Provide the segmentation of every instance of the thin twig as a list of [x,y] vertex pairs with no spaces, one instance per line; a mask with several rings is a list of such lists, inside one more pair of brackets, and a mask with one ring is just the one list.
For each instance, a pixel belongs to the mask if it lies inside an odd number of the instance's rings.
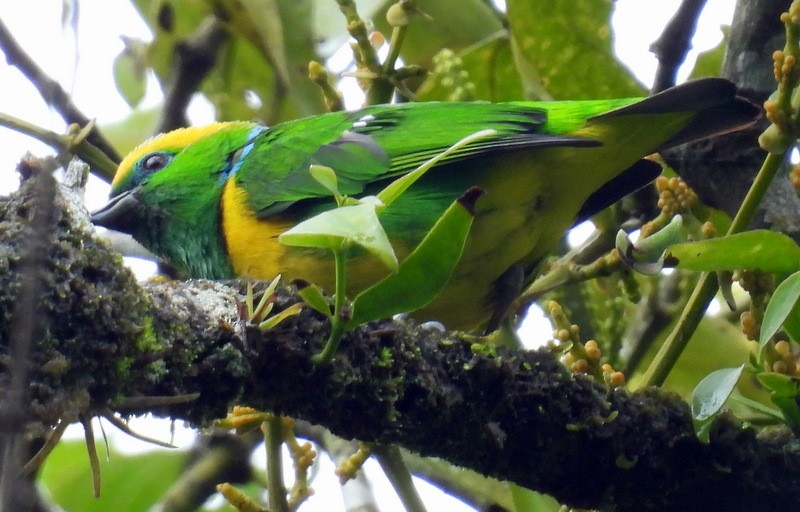
[[394,445],[379,445],[374,448],[373,453],[378,462],[397,493],[407,512],[426,512],[426,509],[413,483],[411,475],[403,461],[402,456],[398,447]]
[[136,439],[159,446],[167,448],[177,448],[177,446],[167,442],[161,441],[157,439],[140,434],[134,431],[123,421],[114,414],[114,412],[106,408],[104,408],[99,411],[99,415],[107,420],[124,433]]
[[116,171],[117,163],[113,161],[102,151],[87,140],[85,132],[91,133],[92,122],[82,129],[68,132],[64,135],[53,132],[8,114],[0,113],[0,125],[34,138],[52,147],[68,160],[74,154],[89,165],[93,172],[102,179],[110,182]]
[[72,415],[66,415],[59,419],[59,423],[53,429],[44,444],[37,452],[25,465],[20,472],[24,475],[30,475],[38,468],[57,445],[69,425],[75,420],[76,416]]
[[[72,101],[70,95],[62,88],[60,84],[45,73],[23,49],[13,37],[5,24],[0,19],[0,49],[5,53],[6,61],[20,70],[36,88],[46,103],[54,108],[62,117],[67,124],[77,124],[83,127],[90,123],[90,119],[77,108]],[[98,148],[113,161],[117,164],[121,159],[120,155],[95,127],[86,139],[94,146]]]
[[282,451],[283,439],[281,419],[279,415],[272,415],[265,423],[266,432],[267,468],[268,491],[269,509],[274,512],[289,512],[288,504],[286,494],[286,488],[283,481],[282,468],[283,470],[282,457]]
[[84,436],[91,469],[93,490],[95,498],[99,498],[100,494],[101,482],[100,465],[95,443],[93,428],[91,423],[92,419],[84,415],[80,415],[79,420],[84,429]]

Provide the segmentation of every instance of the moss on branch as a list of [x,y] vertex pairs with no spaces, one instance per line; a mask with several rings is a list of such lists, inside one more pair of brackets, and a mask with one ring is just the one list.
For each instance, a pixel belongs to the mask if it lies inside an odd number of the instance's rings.
[[[314,365],[310,360],[327,339],[329,324],[310,308],[265,332],[237,321],[237,301],[242,297],[243,283],[197,281],[136,283],[117,255],[88,234],[57,199],[43,261],[38,270],[41,283],[39,307],[34,311],[15,311],[15,301],[23,285],[26,239],[31,238],[30,218],[36,213],[30,181],[18,194],[0,200],[0,401],[13,372],[24,362],[12,358],[18,315],[34,315],[42,334],[31,340],[24,415],[29,428],[47,428],[71,411],[88,414],[108,407],[125,415],[149,412],[204,425],[219,417],[233,404],[249,405],[321,424],[342,437],[397,445],[548,493],[570,506],[608,510],[787,510],[800,500],[800,445],[782,430],[761,436],[726,417],[717,422],[710,444],[701,444],[694,435],[688,406],[675,395],[655,389],[632,394],[622,390],[609,392],[589,379],[571,374],[545,351],[476,351],[458,335],[419,327],[403,321],[374,322],[345,337],[332,364]],[[277,296],[276,311],[299,301],[292,291],[284,288]],[[147,397],[188,396],[199,392],[198,398],[172,406]]]

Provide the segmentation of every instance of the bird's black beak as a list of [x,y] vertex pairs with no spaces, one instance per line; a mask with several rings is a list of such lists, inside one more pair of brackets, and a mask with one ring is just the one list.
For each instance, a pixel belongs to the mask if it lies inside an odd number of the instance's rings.
[[141,223],[141,203],[135,194],[136,188],[122,193],[112,198],[109,203],[99,210],[92,213],[91,219],[93,224],[124,233],[132,233]]

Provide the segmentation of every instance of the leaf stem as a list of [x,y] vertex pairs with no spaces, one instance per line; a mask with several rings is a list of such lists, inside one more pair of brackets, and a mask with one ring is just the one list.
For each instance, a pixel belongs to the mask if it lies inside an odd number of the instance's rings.
[[388,56],[383,64],[383,68],[384,76],[389,77],[395,71],[394,67],[401,50],[405,35],[406,35],[408,27],[408,25],[394,26],[391,37]]
[[[645,373],[641,387],[662,385],[684,350],[718,288],[718,284],[713,273],[703,273],[696,285],[689,300],[673,330],[663,344]],[[769,153],[764,162],[729,228],[727,236],[744,231],[749,225],[770,184],[778,172],[786,156],[786,152],[780,153]]]
[[283,442],[282,425],[281,417],[277,414],[273,414],[268,417],[264,424],[266,430],[265,436],[267,455],[267,486],[269,509],[274,512],[289,512],[289,509],[286,497],[286,489],[283,480],[282,471],[283,473],[282,456],[281,450]]
[[426,509],[413,483],[411,475],[403,460],[401,453],[398,447],[394,445],[382,445],[374,447],[373,453],[390,482],[397,493],[404,507],[407,512],[426,512]]
[[346,266],[345,249],[344,245],[333,250],[335,263],[335,282],[334,313],[331,322],[331,331],[325,346],[321,352],[312,357],[312,362],[316,364],[329,362],[333,357],[345,330],[349,315],[344,313],[346,286]]
[[73,153],[88,164],[93,172],[106,182],[110,182],[116,171],[117,165],[101,150],[89,142],[84,133],[80,133],[61,135],[5,113],[0,113],[0,125],[38,140],[50,146],[60,153]]

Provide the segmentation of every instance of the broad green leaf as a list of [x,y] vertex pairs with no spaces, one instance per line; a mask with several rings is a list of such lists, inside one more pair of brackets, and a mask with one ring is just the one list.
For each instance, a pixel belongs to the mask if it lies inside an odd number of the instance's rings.
[[146,89],[147,66],[146,61],[146,44],[140,41],[124,37],[125,48],[113,61],[113,76],[118,91],[131,108],[135,108],[145,95]]
[[772,396],[773,403],[780,409],[783,414],[783,417],[786,423],[796,436],[800,435],[800,407],[797,402],[797,397]]
[[187,453],[160,449],[145,454],[131,456],[112,451],[109,458],[105,458],[105,447],[99,442],[97,448],[100,460],[102,488],[100,497],[96,499],[93,495],[89,463],[84,441],[61,441],[48,458],[38,479],[55,502],[67,512],[145,511],[154,506],[175,481],[185,466]]
[[612,46],[611,28],[609,22],[613,7],[612,0],[575,0],[567,2],[549,1],[507,0],[508,23],[513,43],[517,64],[528,99],[597,99],[640,96],[646,91],[632,75],[629,70],[616,59]]
[[[420,16],[415,17],[409,26],[401,51],[401,57],[406,63],[430,67],[432,59],[442,48],[451,48],[457,53],[471,45],[478,44],[485,40],[505,31],[501,15],[484,0],[416,0],[415,5],[423,12],[429,15],[431,19]],[[385,18],[386,8],[378,10],[373,18],[376,28],[389,39],[392,31]]]
[[[519,73],[516,66],[510,40],[507,32],[503,31],[485,40],[465,49],[457,55],[461,62],[460,70],[466,72],[465,80],[474,88],[471,92],[471,96],[466,96],[464,100],[481,100],[495,102],[519,100],[524,97]],[[447,76],[441,68],[439,74],[431,73],[417,92],[418,101],[452,101],[455,91],[453,86],[447,87],[442,84],[442,78]]]
[[[227,16],[231,29],[223,41],[219,42],[215,65],[199,89],[214,106],[217,120],[258,119],[269,124],[323,112],[324,104],[317,86],[306,78],[308,61],[317,58],[309,21],[312,3],[283,0],[243,0],[261,21],[248,24],[239,20],[247,17],[245,7],[236,0],[133,0],[154,35],[148,49],[148,64],[152,67],[163,87],[170,82],[177,46],[197,34],[203,24],[214,20],[213,9],[219,9],[221,13],[227,13],[226,6],[233,5],[232,12],[237,16]],[[262,2],[266,2],[264,10],[259,10]],[[268,25],[264,26],[264,16]]]
[[788,273],[796,271],[800,266],[800,249],[792,239],[780,233],[766,230],[755,230],[728,236],[695,242],[676,245],[670,248],[665,255],[665,265],[687,270],[702,271],[714,271],[748,269],[769,272]]
[[770,398],[775,405],[780,409],[783,414],[784,419],[788,425],[796,435],[800,434],[800,407],[797,402],[797,398],[800,394],[800,381],[784,374],[769,372],[756,374],[759,381],[770,393]]
[[800,381],[784,374],[771,372],[758,373],[757,377],[760,383],[769,390],[773,397],[777,397],[794,398],[800,395]]
[[374,204],[362,203],[356,205],[346,206],[326,211],[294,226],[279,236],[279,240],[284,244],[294,246],[323,248],[333,250],[338,250],[346,244],[358,244],[375,256],[394,272],[398,267],[397,258],[385,232],[378,219]]
[[744,369],[744,365],[733,368],[727,368],[714,371],[702,380],[695,389],[692,396],[692,415],[695,420],[699,421],[703,421],[718,413],[732,392]]
[[738,367],[716,370],[704,378],[695,388],[692,395],[692,412],[694,428],[697,436],[702,442],[708,443],[713,418],[720,410],[731,394],[741,375],[744,365]]
[[234,33],[245,38],[258,49],[261,54],[271,65],[284,85],[288,86],[289,82],[282,19],[277,0],[209,0],[217,12],[222,14],[221,18],[224,19]]
[[515,512],[528,512],[532,511],[539,512],[559,512],[562,506],[553,498],[547,495],[522,487],[513,483],[509,482],[508,485],[513,499]]
[[790,315],[797,310],[798,299],[800,299],[800,272],[795,272],[778,285],[767,305],[762,322],[759,341],[759,351],[763,349],[773,336],[781,327]]
[[401,264],[397,273],[391,274],[357,296],[353,303],[353,314],[346,328],[351,329],[370,321],[389,317],[397,313],[414,311],[426,305],[436,297],[448,282],[461,256],[472,223],[473,215],[472,208],[479,193],[475,188],[451,205],[414,250]]
[[132,150],[144,140],[153,135],[160,113],[160,108],[156,107],[146,109],[140,108],[129,113],[127,117],[118,121],[108,124],[103,124],[101,127],[104,134],[108,139],[121,154],[125,154]]
[[730,30],[729,26],[723,26],[721,29],[723,33],[723,38],[717,46],[699,54],[696,62],[690,77],[691,79],[712,76],[719,76],[721,71],[722,64],[725,52],[727,48]]
[[791,340],[800,343],[800,301],[797,301],[783,323],[783,328]]

